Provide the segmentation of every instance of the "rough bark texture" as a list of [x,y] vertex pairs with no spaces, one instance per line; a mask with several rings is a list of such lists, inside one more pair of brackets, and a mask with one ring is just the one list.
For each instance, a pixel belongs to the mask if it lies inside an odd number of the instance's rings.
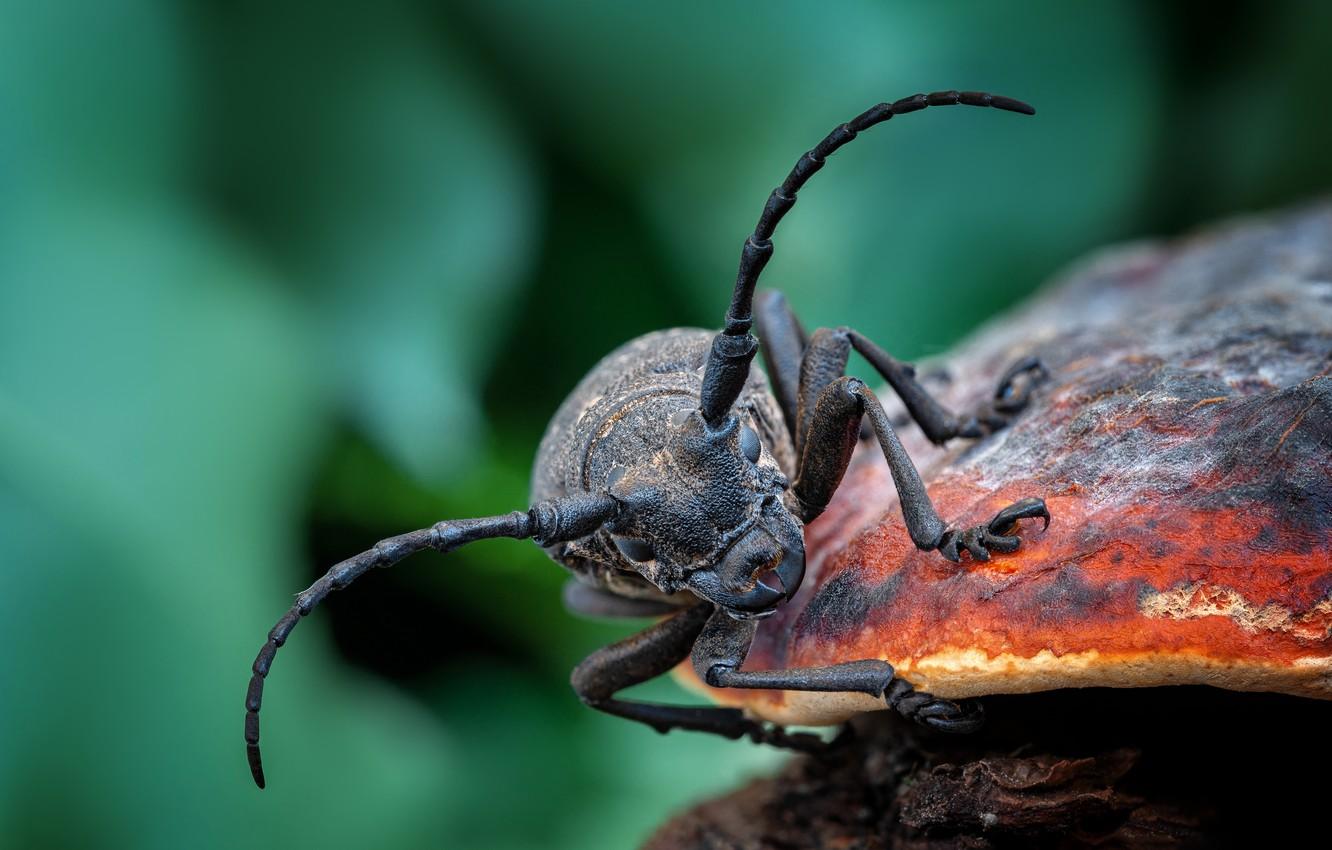
[[870,850],[943,848],[1228,847],[1314,846],[1325,843],[1326,767],[1332,757],[1327,703],[1282,695],[1239,693],[1195,687],[1134,690],[1085,689],[989,699],[991,725],[980,735],[956,739],[932,734],[886,713],[865,714],[853,719],[854,737],[830,756],[794,758],[778,776],[755,780],[740,790],[702,804],[670,820],[645,846],[645,850]]
[[[1098,256],[1022,309],[988,327],[947,359],[943,399],[957,410],[982,400],[1007,362],[1039,353],[1053,374],[1015,425],[985,441],[935,450],[910,426],[902,432],[944,517],[972,524],[1024,496],[1045,496],[1055,517],[1049,532],[1026,527],[1022,551],[959,569],[909,545],[882,461],[861,451],[828,514],[809,527],[810,573],[800,595],[761,628],[747,668],[821,664],[857,657],[884,657],[921,688],[957,697],[1097,686],[1139,687],[990,698],[991,730],[968,740],[940,741],[876,714],[857,720],[863,736],[832,760],[794,762],[785,773],[703,806],[663,828],[650,847],[857,847],[1151,845],[1267,839],[1304,815],[1309,767],[1326,764],[1332,705],[1321,700],[1159,685],[1204,684],[1230,689],[1332,698],[1332,207],[1324,206],[1230,224],[1175,242],[1117,249]],[[866,698],[714,691],[712,697],[779,721],[830,722],[876,706]]]

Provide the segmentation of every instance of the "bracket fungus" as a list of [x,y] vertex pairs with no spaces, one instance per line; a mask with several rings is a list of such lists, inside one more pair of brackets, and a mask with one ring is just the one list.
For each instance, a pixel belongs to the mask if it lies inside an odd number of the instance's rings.
[[[883,658],[919,688],[950,699],[1093,686],[1130,687],[1191,684],[1332,699],[1332,206],[1322,205],[1268,219],[1235,223],[1171,243],[1129,246],[1102,253],[1017,310],[989,324],[947,358],[933,379],[943,403],[957,410],[979,403],[1005,365],[1024,355],[1040,356],[1051,374],[1013,425],[981,441],[934,448],[910,425],[901,434],[943,516],[983,516],[1031,492],[1045,494],[1054,520],[1046,531],[1025,527],[1020,551],[985,563],[965,559],[960,566],[914,549],[902,524],[888,470],[876,449],[863,443],[827,512],[808,527],[809,574],[797,597],[761,625],[745,666],[752,669],[816,666],[850,658]],[[715,700],[782,724],[832,724],[883,703],[857,694],[704,690]],[[686,668],[680,677],[703,689]]]

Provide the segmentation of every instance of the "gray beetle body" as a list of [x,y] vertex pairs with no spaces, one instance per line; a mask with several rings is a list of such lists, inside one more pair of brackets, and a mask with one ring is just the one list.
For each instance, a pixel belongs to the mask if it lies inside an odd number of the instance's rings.
[[[646,630],[593,653],[572,672],[572,686],[585,705],[665,731],[682,728],[810,751],[823,747],[823,740],[761,723],[733,708],[664,705],[617,698],[619,691],[664,673],[689,658],[703,681],[714,687],[864,693],[931,728],[949,732],[972,732],[984,719],[979,704],[951,702],[916,690],[881,659],[851,660],[815,668],[742,670],[759,620],[774,613],[800,586],[805,570],[804,526],[824,511],[842,479],[865,424],[877,439],[893,477],[907,531],[914,544],[956,562],[1016,551],[1018,520],[1050,517],[1042,500],[1028,497],[1007,507],[987,522],[965,528],[941,520],[881,403],[864,382],[844,374],[851,351],[859,353],[898,394],[911,418],[933,442],[979,437],[1003,427],[1020,412],[1043,369],[1033,355],[1020,360],[1001,377],[993,399],[966,417],[946,411],[915,379],[915,371],[849,327],[806,332],[778,293],[755,298],[756,281],[773,252],[772,235],[801,189],[835,151],[864,131],[896,116],[935,106],[966,105],[1034,115],[1026,103],[981,92],[944,91],[879,104],[837,128],[799,159],[782,184],[772,191],[752,234],[745,241],[723,330],[673,329],[633,339],[606,357],[580,382],[552,419],[536,456],[529,509],[491,517],[449,520],[379,541],[372,548],[335,565],[303,592],[272,629],[254,662],[246,697],[245,737],[251,774],[261,789],[265,782],[259,746],[259,712],[270,665],[297,623],[329,595],[374,569],[388,567],[425,548],[446,552],[479,540],[503,537],[533,540],[574,575],[565,592],[566,605],[576,613],[606,616],[667,615]],[[752,363],[759,347],[760,335],[772,385]]]
[[[649,333],[630,341],[608,354],[584,377],[559,408],[545,431],[534,463],[531,493],[532,504],[577,494],[606,492],[611,470],[654,459],[668,442],[673,417],[697,407],[707,358],[715,332],[687,327]],[[641,575],[641,565],[628,560],[612,542],[610,531],[604,529],[589,537],[546,547],[550,556],[570,570],[579,581],[619,596],[687,605],[697,600],[693,594],[656,586]],[[767,455],[760,463],[772,462],[788,480],[795,476],[795,449],[780,408],[762,371],[753,369],[734,407],[742,424],[755,430]],[[671,466],[666,458],[656,458],[664,470]]]

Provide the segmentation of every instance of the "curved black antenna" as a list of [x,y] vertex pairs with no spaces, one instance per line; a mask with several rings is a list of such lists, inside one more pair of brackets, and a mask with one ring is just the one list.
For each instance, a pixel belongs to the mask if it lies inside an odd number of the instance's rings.
[[962,105],[995,108],[1034,116],[1034,108],[1019,100],[982,92],[945,91],[911,96],[891,103],[880,103],[850,121],[839,126],[799,159],[782,184],[771,192],[754,231],[744,243],[736,281],[724,328],[714,340],[707,364],[699,407],[708,424],[715,427],[721,423],[741,391],[749,373],[749,364],[757,350],[757,341],[749,332],[752,325],[752,301],[757,279],[773,254],[772,236],[779,222],[795,203],[797,193],[812,176],[824,166],[826,158],[864,131],[897,115],[918,111],[931,106]]
[[254,662],[246,697],[245,736],[248,762],[255,782],[261,790],[265,785],[259,742],[259,716],[265,680],[277,651],[286,641],[295,625],[333,591],[341,589],[373,568],[391,566],[409,555],[430,548],[445,552],[479,540],[506,537],[522,539],[533,538],[542,546],[586,536],[617,514],[619,505],[609,496],[589,494],[542,502],[527,511],[477,519],[442,521],[429,528],[410,532],[380,541],[367,551],[336,564],[307,589],[299,594],[290,610],[276,622]]

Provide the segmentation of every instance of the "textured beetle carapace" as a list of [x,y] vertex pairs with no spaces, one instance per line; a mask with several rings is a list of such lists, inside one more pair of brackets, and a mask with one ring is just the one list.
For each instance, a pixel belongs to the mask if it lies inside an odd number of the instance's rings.
[[[245,738],[253,779],[263,788],[258,719],[264,682],[274,656],[298,621],[329,595],[375,567],[387,567],[424,548],[446,551],[483,538],[532,538],[573,574],[565,599],[573,611],[613,616],[670,615],[638,635],[594,653],[573,672],[573,687],[587,705],[664,730],[692,729],[801,749],[822,747],[822,739],[763,724],[733,709],[666,706],[615,699],[618,691],[662,674],[689,657],[701,678],[713,687],[857,693],[939,730],[961,732],[977,729],[983,717],[978,704],[957,704],[917,690],[880,657],[838,658],[820,666],[742,671],[757,625],[799,592],[806,568],[803,526],[824,512],[838,487],[866,422],[895,480],[907,534],[913,545],[957,563],[964,553],[980,562],[1018,550],[1020,520],[1051,518],[1042,500],[1026,492],[985,520],[968,512],[959,526],[942,521],[876,395],[861,381],[844,375],[851,350],[860,353],[900,396],[911,416],[932,442],[981,437],[1004,427],[1023,409],[1046,369],[1027,351],[999,376],[993,393],[966,415],[953,415],[918,384],[914,370],[851,328],[821,329],[809,335],[776,292],[754,300],[756,282],[773,252],[772,234],[801,189],[835,152],[859,133],[896,116],[935,106],[964,105],[1035,114],[1025,103],[987,93],[947,91],[877,105],[837,128],[799,159],[783,183],[773,190],[744,249],[722,331],[669,330],[636,339],[606,357],[577,387],[553,418],[537,454],[531,509],[496,517],[447,521],[388,539],[335,566],[303,593],[273,629],[255,661],[246,700]],[[759,347],[754,325],[763,341],[770,381],[750,365]]]

